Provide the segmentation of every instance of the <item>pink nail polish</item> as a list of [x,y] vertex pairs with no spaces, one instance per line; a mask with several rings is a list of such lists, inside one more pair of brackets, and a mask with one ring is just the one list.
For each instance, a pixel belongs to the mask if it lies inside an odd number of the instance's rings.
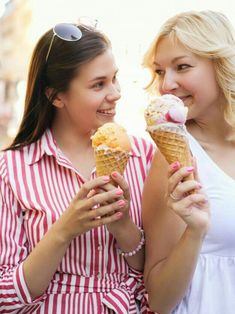
[[119,200],[117,203],[119,207],[123,207],[125,205],[125,201],[123,200]]
[[108,176],[104,176],[102,177],[103,181],[107,182],[110,181],[110,177]]
[[116,190],[116,193],[114,194],[118,195],[122,195],[123,193],[124,192],[120,189]]
[[113,172],[112,175],[115,179],[116,178],[118,174],[117,172]]
[[175,162],[171,165],[172,169],[178,169],[180,167],[180,163],[177,161]]
[[120,218],[123,216],[123,213],[121,212],[117,212],[116,215],[119,219]]
[[191,172],[195,169],[191,166],[186,168],[187,170],[187,172]]

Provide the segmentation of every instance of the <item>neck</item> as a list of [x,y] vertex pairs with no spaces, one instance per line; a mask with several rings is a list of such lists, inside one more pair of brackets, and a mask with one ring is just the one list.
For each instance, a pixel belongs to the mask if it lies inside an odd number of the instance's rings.
[[230,125],[223,119],[219,118],[221,119],[211,121],[211,123],[207,121],[199,120],[191,120],[187,122],[187,128],[190,133],[196,138],[200,141],[209,142],[224,142],[228,141],[231,136],[234,135],[234,131]]
[[65,151],[73,152],[77,154],[82,153],[85,151],[90,150],[92,149],[91,142],[91,138],[92,132],[82,133],[78,130],[72,127],[70,128],[64,128],[59,125],[55,122],[52,127],[52,129],[53,135],[56,141],[58,146],[61,150],[67,152]]

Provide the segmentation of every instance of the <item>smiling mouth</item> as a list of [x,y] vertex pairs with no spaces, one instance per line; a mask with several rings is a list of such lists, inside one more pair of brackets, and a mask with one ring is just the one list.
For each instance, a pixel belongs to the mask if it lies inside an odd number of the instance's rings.
[[188,96],[181,96],[183,97],[178,96],[178,98],[180,98],[183,102],[191,97],[191,95],[186,95]]
[[103,110],[98,110],[97,113],[100,114],[108,116],[114,116],[116,113],[114,109],[107,109]]

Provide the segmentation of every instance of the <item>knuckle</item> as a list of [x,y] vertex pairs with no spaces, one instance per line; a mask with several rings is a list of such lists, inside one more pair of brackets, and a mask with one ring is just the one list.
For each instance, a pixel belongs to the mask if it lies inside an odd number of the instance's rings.
[[187,197],[189,202],[192,203],[196,201],[197,199],[197,195],[195,194],[189,194],[191,195],[187,195],[189,196]]
[[180,194],[180,195],[184,193],[184,188],[183,184],[178,184],[175,189],[175,193],[176,195]]
[[82,192],[87,193],[89,193],[90,189],[88,188],[87,183],[84,183],[81,188]]
[[97,217],[102,215],[103,214],[101,209],[102,208],[98,207],[94,209],[94,216]]
[[75,209],[76,208],[78,210],[84,210],[86,206],[84,201],[79,201],[76,205]]
[[91,207],[92,207],[98,204],[99,202],[99,196],[97,195],[93,195],[95,196],[91,197],[90,201],[91,203]]
[[179,213],[180,211],[179,205],[178,207],[175,203],[171,203],[171,208],[175,213]]

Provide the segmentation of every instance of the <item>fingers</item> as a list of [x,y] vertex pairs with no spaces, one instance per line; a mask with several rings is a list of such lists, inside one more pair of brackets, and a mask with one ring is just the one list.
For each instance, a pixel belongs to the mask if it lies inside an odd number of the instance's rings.
[[170,165],[168,171],[168,177],[171,177],[173,173],[174,173],[178,170],[180,169],[180,163],[177,161],[171,164]]
[[172,200],[176,201],[181,199],[185,196],[189,194],[190,194],[191,191],[197,191],[201,189],[202,185],[198,182],[194,180],[189,180],[191,181],[185,181],[175,186],[175,187],[173,190],[169,189],[169,196],[170,196]]
[[[184,181],[182,180],[195,170],[194,169],[192,166],[179,168],[179,164],[174,163],[174,164],[170,165],[168,173],[169,173],[168,186],[168,194],[171,194],[176,188],[180,189],[178,188],[183,184],[184,184],[181,188],[193,187],[192,186],[191,182],[194,182],[194,185],[197,184],[195,180]],[[174,193],[175,197],[179,199],[180,195]],[[189,183],[191,185],[185,185],[185,183]],[[181,192],[181,191],[182,190],[178,191]]]
[[79,207],[81,211],[85,211],[90,210],[94,207],[96,206],[100,206],[100,204],[112,203],[116,200],[120,198],[123,194],[123,191],[119,188],[117,188],[107,192],[106,191],[99,193],[97,193],[93,194],[93,190],[88,193],[89,199],[88,197],[84,199],[78,199],[74,201],[75,205],[75,207]]
[[124,200],[119,200],[114,203],[105,205],[103,206],[97,207],[91,210],[88,215],[89,219],[97,219],[104,218],[107,216],[111,216],[116,213],[119,211],[118,217],[119,219],[120,217],[120,213],[122,212],[119,212],[120,211],[125,207],[126,203]]
[[207,202],[207,198],[205,194],[195,193],[196,194],[191,194],[181,199],[176,202],[171,202],[170,207],[174,209],[176,211],[181,208],[185,208],[190,207],[196,203],[205,203]]
[[79,191],[75,197],[74,201],[75,200],[77,200],[85,198],[90,198],[91,193],[94,193],[90,191],[93,190],[95,190],[103,186],[109,182],[110,181],[110,177],[108,176],[102,176],[98,177],[93,180],[88,181],[84,183]]
[[91,226],[92,224],[92,228],[99,227],[99,226],[111,224],[113,222],[117,221],[121,218],[123,214],[120,212],[114,212],[113,214],[104,216],[93,220]]
[[129,188],[128,184],[122,175],[116,171],[114,171],[111,175],[112,178],[123,191],[123,194],[126,199],[130,199],[130,195]]

